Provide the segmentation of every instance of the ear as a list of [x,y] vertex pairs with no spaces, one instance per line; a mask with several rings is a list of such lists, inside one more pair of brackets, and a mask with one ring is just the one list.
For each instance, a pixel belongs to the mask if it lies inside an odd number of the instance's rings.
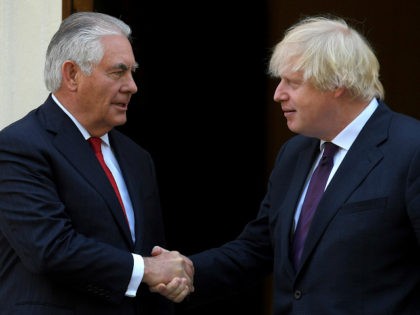
[[62,81],[63,79],[62,85],[67,87],[68,89],[72,91],[76,91],[77,89],[78,84],[78,80],[80,73],[80,69],[74,61],[68,60],[63,63],[62,68]]
[[333,94],[335,98],[338,98],[345,94],[346,90],[347,89],[343,87],[339,87],[335,89],[333,93],[335,94]]

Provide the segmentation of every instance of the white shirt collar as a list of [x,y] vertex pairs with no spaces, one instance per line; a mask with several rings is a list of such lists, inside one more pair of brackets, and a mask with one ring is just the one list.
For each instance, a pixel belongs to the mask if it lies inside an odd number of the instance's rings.
[[[363,128],[366,123],[372,115],[378,106],[378,102],[376,98],[373,98],[366,108],[349,124],[330,142],[332,142],[344,150],[348,151],[360,132]],[[321,140],[320,145],[320,150],[325,141]]]
[[[87,140],[92,136],[89,133],[78,121],[59,101],[55,96],[53,93],[52,95],[51,95],[56,104],[62,109],[67,116],[71,119],[82,134],[86,141]],[[106,143],[109,147],[109,140],[108,133],[107,133],[100,137],[104,143]]]

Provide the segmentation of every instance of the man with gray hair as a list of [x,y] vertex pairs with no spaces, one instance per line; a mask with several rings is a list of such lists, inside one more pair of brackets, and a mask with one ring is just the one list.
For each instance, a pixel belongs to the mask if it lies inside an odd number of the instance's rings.
[[[46,55],[45,81],[50,93],[45,103],[0,132],[0,314],[5,315],[62,315],[66,314],[93,315],[172,315],[175,309],[172,302],[181,302],[193,289],[193,267],[189,259],[174,251],[151,256],[153,248],[157,245],[165,245],[164,228],[153,161],[149,153],[113,127],[125,124],[128,105],[131,97],[138,90],[132,75],[137,67],[130,40],[131,30],[123,21],[102,13],[82,12],[73,14],[64,20],[50,42]],[[148,289],[163,282],[171,292],[166,298]]]

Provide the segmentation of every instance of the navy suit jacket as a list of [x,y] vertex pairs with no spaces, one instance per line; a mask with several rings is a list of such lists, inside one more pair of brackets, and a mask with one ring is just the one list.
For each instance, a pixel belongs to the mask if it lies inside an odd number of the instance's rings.
[[266,196],[262,202],[257,218],[247,225],[237,239],[215,249],[211,249],[191,256],[195,266],[195,291],[192,295],[190,303],[211,296],[253,283],[264,275],[273,274],[273,315],[409,315],[420,314],[420,121],[394,112],[381,102],[378,108],[369,120],[351,147],[328,186],[314,216],[302,257],[302,265],[294,271],[290,251],[294,213],[306,178],[319,149],[319,140],[298,135],[286,142],[280,150],[268,184]]
[[124,177],[134,209],[136,241],[132,241],[121,206],[107,178],[88,143],[68,116],[48,97],[45,103],[20,120],[0,131],[0,311],[1,315],[10,314],[60,315],[65,314],[125,314],[172,314],[173,304],[159,295],[150,293],[147,287],[140,286],[136,298],[129,298],[124,295],[131,276],[133,265],[132,253],[149,256],[153,245],[165,245],[163,223],[153,162],[149,154],[126,136],[116,130],[109,131],[109,139]]

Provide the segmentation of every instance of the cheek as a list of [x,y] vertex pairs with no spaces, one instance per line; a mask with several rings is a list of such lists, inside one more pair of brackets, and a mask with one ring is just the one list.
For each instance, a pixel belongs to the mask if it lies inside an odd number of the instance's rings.
[[90,80],[79,86],[78,93],[81,97],[82,102],[88,103],[92,104],[90,106],[95,105],[91,103],[95,103],[99,101],[99,100],[102,96],[102,89],[98,89],[98,84],[96,84]]
[[113,93],[112,89],[108,88],[104,88],[102,87],[100,88],[99,89],[97,85],[96,87],[92,87],[90,91],[87,91],[87,93],[86,98],[89,99],[92,106],[93,107],[100,111],[104,111],[108,109],[109,105],[110,104],[114,94]]

